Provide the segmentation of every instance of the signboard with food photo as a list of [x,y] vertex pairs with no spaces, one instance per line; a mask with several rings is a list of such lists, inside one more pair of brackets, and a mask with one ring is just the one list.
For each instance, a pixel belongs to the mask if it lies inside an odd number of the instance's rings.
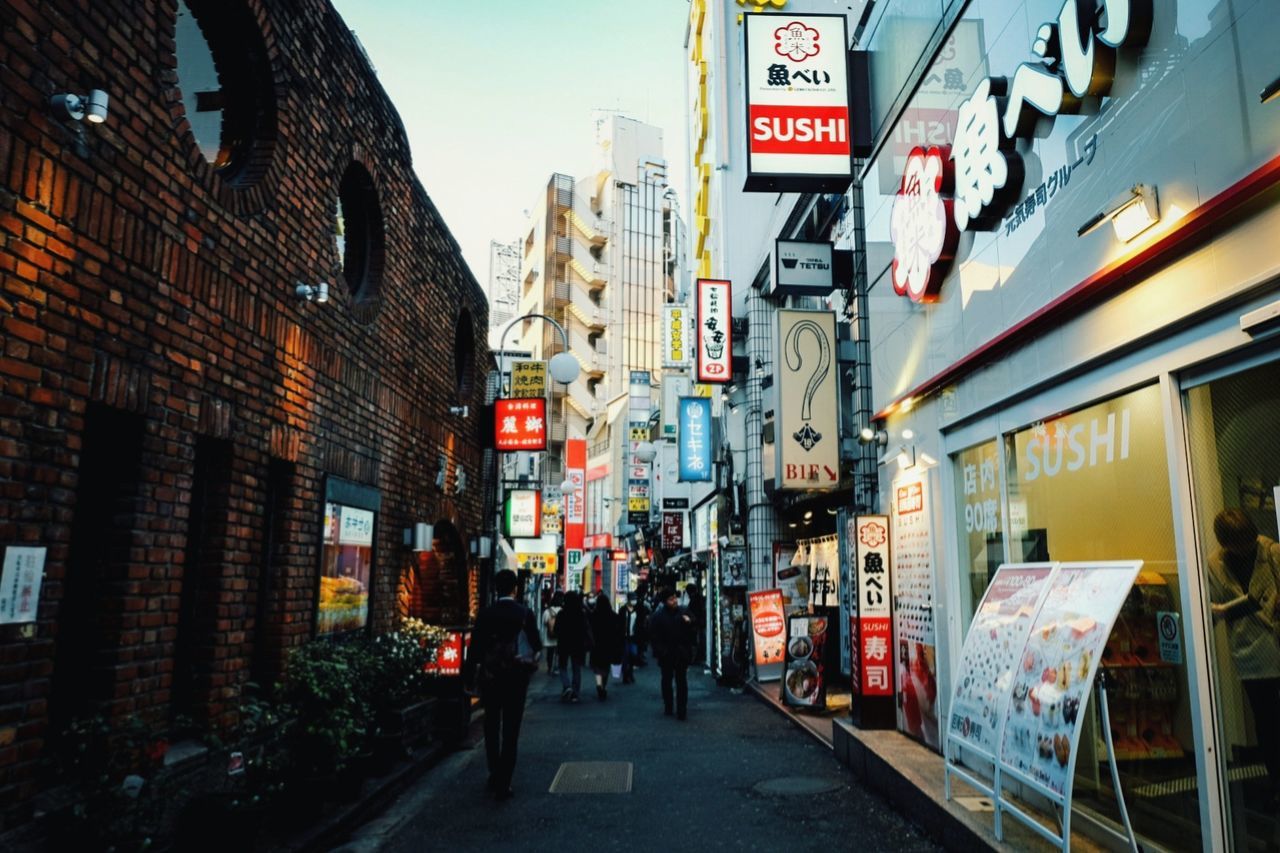
[[748,596],[753,639],[754,655],[760,680],[765,680],[764,668],[773,668],[784,662],[785,630],[781,591],[774,589],[750,592]]
[[824,617],[804,616],[790,616],[787,620],[787,631],[785,673],[783,681],[783,700],[787,704],[805,707],[826,708],[826,692],[824,651],[827,634],[828,619]]
[[1070,785],[1090,690],[1112,627],[1142,565],[1141,561],[1062,564],[1052,579],[1013,672],[1010,698],[1005,708],[1000,758],[1004,772],[1064,801],[1070,799]]

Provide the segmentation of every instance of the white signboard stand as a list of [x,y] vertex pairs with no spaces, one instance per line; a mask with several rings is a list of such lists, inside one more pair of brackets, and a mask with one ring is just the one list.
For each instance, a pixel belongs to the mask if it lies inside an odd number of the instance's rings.
[[[1001,732],[1018,658],[1057,567],[1056,563],[1014,563],[999,566],[977,608],[962,649],[960,664],[955,674],[948,719],[944,728],[944,790],[947,800],[951,798],[951,778],[954,774],[982,793],[995,798],[1000,787],[1000,764],[997,758]],[[1002,839],[1001,811],[995,810],[995,835]],[[975,771],[986,771],[988,779],[975,775]],[[981,767],[971,765],[974,758]]]
[[[996,822],[1005,811],[1064,851],[1069,848],[1071,807],[1076,760],[1086,707],[1103,651],[1121,607],[1137,577],[1143,561],[1061,563],[1049,583],[1013,671],[1011,690],[1002,719],[997,765],[1001,774],[995,787]],[[1058,808],[1060,833],[1053,832],[1022,807],[1005,797],[1004,784],[1009,778],[1045,797]],[[1110,727],[1104,693],[1101,708],[1115,790],[1132,850],[1137,851],[1125,809],[1110,737]]]

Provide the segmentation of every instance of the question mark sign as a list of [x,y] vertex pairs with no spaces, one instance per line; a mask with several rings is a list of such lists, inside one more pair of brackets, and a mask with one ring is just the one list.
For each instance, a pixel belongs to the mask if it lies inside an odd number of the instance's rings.
[[810,376],[804,394],[801,415],[802,420],[808,421],[812,418],[811,405],[813,397],[829,370],[831,362],[831,347],[826,335],[818,324],[810,320],[802,320],[790,328],[784,345],[787,368],[798,373],[805,363],[800,351],[800,339],[805,332],[811,332],[819,346],[819,351],[817,364]]

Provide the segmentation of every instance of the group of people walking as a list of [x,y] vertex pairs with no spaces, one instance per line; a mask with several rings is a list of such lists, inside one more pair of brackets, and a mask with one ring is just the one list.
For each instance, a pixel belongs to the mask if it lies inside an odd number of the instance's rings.
[[634,667],[644,665],[648,611],[632,594],[623,608],[615,612],[606,593],[600,593],[585,603],[581,592],[555,592],[541,616],[541,641],[547,649],[547,671],[549,675],[560,674],[563,702],[579,702],[582,668],[588,664],[594,676],[598,701],[607,700],[609,679],[615,675],[624,683],[634,683]]
[[494,577],[498,600],[481,611],[476,623],[468,663],[468,676],[478,689],[485,715],[484,724],[489,789],[499,800],[510,797],[520,729],[530,677],[539,667],[539,657],[545,652],[549,674],[560,674],[563,702],[578,702],[583,664],[589,661],[599,701],[607,700],[609,677],[617,674],[625,684],[634,682],[634,666],[645,666],[645,652],[650,645],[660,668],[664,714],[686,720],[688,701],[687,669],[693,660],[697,633],[694,619],[679,604],[677,593],[670,588],[659,593],[657,611],[653,613],[632,595],[621,610],[615,612],[606,594],[598,594],[587,609],[579,592],[557,592],[538,620],[516,597],[518,579],[514,572],[503,570]]

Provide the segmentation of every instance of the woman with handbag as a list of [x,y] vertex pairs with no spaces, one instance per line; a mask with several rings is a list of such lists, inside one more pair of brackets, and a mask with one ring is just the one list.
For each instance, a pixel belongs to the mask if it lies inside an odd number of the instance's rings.
[[594,643],[591,653],[591,667],[595,675],[597,698],[602,701],[607,698],[607,686],[612,666],[616,664],[621,664],[623,655],[623,626],[622,621],[612,607],[607,595],[601,591],[597,597],[590,618],[590,624],[594,638]]

